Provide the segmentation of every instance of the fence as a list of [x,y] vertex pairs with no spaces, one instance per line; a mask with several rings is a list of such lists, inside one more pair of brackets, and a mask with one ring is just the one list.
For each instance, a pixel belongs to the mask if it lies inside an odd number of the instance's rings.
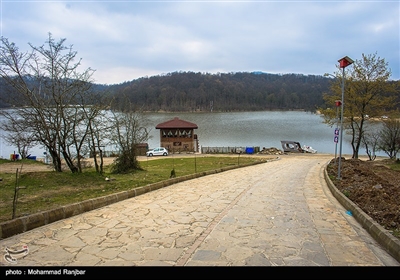
[[[204,154],[238,154],[240,153],[244,154],[244,153],[248,154],[259,153],[260,151],[260,147],[246,146],[248,147],[231,147],[227,146],[229,147],[201,147],[201,153]],[[118,152],[116,151],[103,151],[103,156],[106,157],[114,157],[118,156]],[[145,155],[145,150],[141,150],[138,155]],[[183,151],[168,151],[171,153],[180,153]]]
[[260,152],[260,147],[201,147],[201,153],[204,154],[227,154],[231,153],[233,154],[244,153],[251,154]]

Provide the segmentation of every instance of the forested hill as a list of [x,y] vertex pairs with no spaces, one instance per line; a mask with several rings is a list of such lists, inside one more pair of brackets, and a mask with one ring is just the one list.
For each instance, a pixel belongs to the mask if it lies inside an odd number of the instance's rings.
[[105,86],[108,93],[121,102],[126,97],[137,106],[147,111],[250,111],[273,110],[300,110],[313,111],[323,104],[323,93],[328,92],[332,79],[321,76],[294,74],[270,74],[258,72],[250,72],[210,74],[190,72],[175,72],[162,75],[142,78],[121,84]]
[[[300,110],[313,111],[323,105],[323,93],[329,92],[332,79],[322,76],[295,74],[271,74],[259,72],[244,72],[212,74],[195,72],[173,72],[166,74],[141,78],[120,84],[108,85],[94,84],[91,89],[96,93],[115,100],[114,105],[120,107],[125,104],[128,98],[136,107],[146,111],[251,111],[274,110]],[[9,94],[17,93],[0,78],[0,107],[9,107],[6,103],[1,102]],[[34,84],[27,78],[26,82]],[[97,99],[101,103],[101,98]]]

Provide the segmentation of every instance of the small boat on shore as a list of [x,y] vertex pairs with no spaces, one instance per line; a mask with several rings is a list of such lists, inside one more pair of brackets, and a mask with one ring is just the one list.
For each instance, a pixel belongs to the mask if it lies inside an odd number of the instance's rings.
[[314,149],[310,146],[305,145],[301,146],[300,142],[294,141],[281,140],[281,144],[284,151],[284,152],[288,152],[307,153],[317,153],[317,150]]

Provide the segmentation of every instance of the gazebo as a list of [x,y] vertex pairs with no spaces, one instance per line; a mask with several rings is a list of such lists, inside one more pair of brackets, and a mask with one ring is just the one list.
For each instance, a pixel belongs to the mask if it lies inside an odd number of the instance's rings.
[[176,152],[198,152],[198,141],[197,134],[194,134],[194,130],[199,127],[195,124],[175,117],[174,119],[158,124],[155,128],[160,130],[160,146],[167,148],[169,152],[175,153]]

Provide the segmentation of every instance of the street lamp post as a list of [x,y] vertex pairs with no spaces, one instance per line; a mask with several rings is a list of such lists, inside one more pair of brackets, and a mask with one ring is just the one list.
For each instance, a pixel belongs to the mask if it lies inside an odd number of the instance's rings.
[[[339,141],[339,107],[341,106],[342,102],[341,100],[335,100],[336,114],[336,120],[335,118],[336,123],[336,127],[334,133],[335,152],[335,163],[337,164],[338,159],[337,158],[337,144]],[[337,77],[331,74],[327,73],[326,73],[323,75],[327,77],[329,76],[333,77],[335,80]]]
[[339,159],[338,168],[338,179],[341,179],[341,166],[342,152],[343,132],[343,125],[344,105],[344,97],[345,71],[345,67],[349,66],[350,65],[354,62],[353,60],[346,56],[338,60],[339,64],[339,67],[342,68],[342,87],[341,106],[341,118],[340,137]]

